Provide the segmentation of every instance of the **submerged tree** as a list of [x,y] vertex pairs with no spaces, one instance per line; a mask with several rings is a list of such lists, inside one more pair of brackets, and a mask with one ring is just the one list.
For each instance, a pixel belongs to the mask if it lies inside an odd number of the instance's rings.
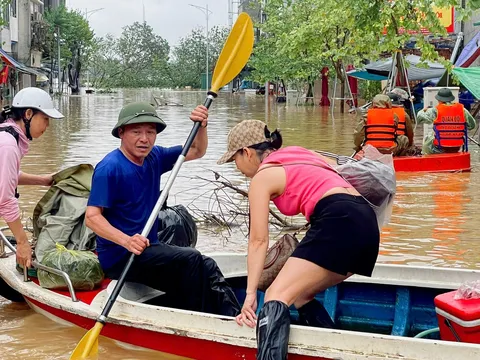
[[[182,38],[177,46],[173,49],[173,58],[170,63],[172,78],[172,83],[174,87],[192,86],[194,88],[200,88],[201,82],[201,76],[206,70],[206,51],[207,41],[205,31],[200,28],[192,30],[186,37]],[[209,30],[209,37],[208,41],[209,47],[209,72],[213,71],[215,64],[222,49],[229,32],[228,28],[216,26]]]
[[[66,60],[64,64],[68,62],[68,70],[69,84],[72,89],[72,93],[78,93],[79,89],[79,77],[82,64],[88,62],[92,49],[94,34],[83,14],[76,10],[71,10],[63,6],[51,9],[45,12],[44,17],[45,21],[48,25],[47,40],[43,49],[42,48],[44,58],[50,59],[52,66],[54,59],[59,57]],[[58,54],[58,45],[60,45],[60,54]]]
[[169,77],[168,70],[168,63],[170,47],[167,41],[159,35],[155,34],[153,28],[145,22],[142,23],[136,22],[131,25],[124,27],[123,31],[117,43],[119,59],[123,66],[125,71],[118,75],[118,82],[127,86],[137,87],[146,86],[156,86],[160,87],[167,86]]
[[128,71],[121,63],[119,54],[118,53],[118,40],[108,33],[105,37],[95,38],[91,60],[88,65],[89,80],[94,87],[101,87],[110,88],[119,84],[117,80],[122,77],[123,72]]
[[[390,54],[404,47],[406,43],[414,39],[424,60],[441,60],[448,66],[445,59],[440,58],[433,46],[424,37],[423,30],[435,35],[446,35],[446,30],[441,24],[431,3],[423,0],[398,0],[394,1],[376,0],[360,0],[356,1],[344,0],[305,0],[299,1],[269,0],[264,8],[266,21],[259,26],[263,33],[255,48],[251,64],[255,69],[253,75],[256,80],[265,81],[280,77],[287,81],[302,81],[307,82],[318,77],[323,66],[328,63],[334,68],[340,80],[344,83],[343,65],[347,63],[357,64],[366,59],[374,60],[386,53]],[[438,7],[458,6],[457,0],[439,0],[434,3]],[[457,9],[457,20],[470,14],[472,9],[467,5],[466,9]]]

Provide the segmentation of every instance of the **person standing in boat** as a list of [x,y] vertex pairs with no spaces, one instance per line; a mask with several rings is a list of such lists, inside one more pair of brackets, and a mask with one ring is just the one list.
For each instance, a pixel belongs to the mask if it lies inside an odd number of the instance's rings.
[[[394,156],[401,156],[410,153],[409,146],[410,142],[408,138],[404,138],[402,132],[402,123],[393,107],[389,96],[384,94],[377,94],[372,101],[372,106],[362,117],[359,121],[354,131],[354,148],[356,153],[360,152],[364,145],[370,144],[378,149],[382,154],[391,154]],[[413,129],[412,131],[412,142],[413,140]]]
[[[171,170],[182,152],[182,146],[167,147],[155,146],[156,136],[166,128],[165,122],[158,116],[154,107],[148,103],[139,102],[125,105],[120,112],[118,122],[112,130],[112,136],[121,139],[120,147],[106,155],[95,167],[86,213],[86,225],[97,234],[97,253],[102,268],[108,278],[115,279],[119,278],[132,252],[137,255],[127,275],[127,280],[144,284],[153,288],[166,292],[172,306],[186,310],[210,312],[223,315],[236,316],[241,309],[233,292],[227,284],[213,259],[202,256],[198,250],[188,247],[179,247],[160,242],[157,237],[158,229],[158,221],[156,221],[147,237],[140,235],[160,195],[160,181],[161,175]],[[208,109],[203,106],[197,106],[190,115],[190,119],[195,122],[201,122],[201,127],[184,161],[190,161],[203,157],[208,146],[207,127]]]
[[13,99],[11,107],[5,107],[0,114],[0,218],[4,219],[16,239],[17,245],[17,263],[22,267],[31,267],[32,250],[22,224],[20,216],[20,210],[18,200],[19,196],[16,189],[18,185],[37,185],[50,186],[53,182],[53,175],[32,175],[20,171],[20,162],[29,150],[29,142],[42,136],[49,125],[49,118],[60,119],[64,117],[54,106],[50,96],[43,90],[33,87],[27,87],[18,92]]
[[473,130],[476,126],[476,121],[470,113],[464,108],[462,104],[455,102],[455,97],[449,88],[441,88],[435,96],[439,104],[435,107],[425,108],[417,113],[417,123],[432,124],[433,128],[431,132],[425,136],[422,148],[422,154],[456,153],[463,147],[468,139],[468,130]]
[[[250,224],[247,262],[248,266],[247,294],[241,313],[236,319],[238,324],[257,328],[258,360],[283,360],[287,358],[290,321],[289,308],[293,303],[299,312],[299,322],[303,325],[327,327],[335,326],[322,304],[314,299],[315,294],[343,281],[353,274],[371,276],[378,255],[380,235],[375,213],[365,199],[347,182],[330,168],[324,157],[302,147],[292,146],[282,148],[282,137],[278,130],[270,132],[265,123],[257,120],[245,120],[233,127],[228,136],[228,151],[219,159],[218,164],[235,161],[237,168],[246,176],[252,179],[249,188]],[[272,200],[282,214],[289,216],[303,214],[311,225],[307,233],[266,292],[264,305],[257,319],[257,287],[264,267],[269,240],[269,206]]]

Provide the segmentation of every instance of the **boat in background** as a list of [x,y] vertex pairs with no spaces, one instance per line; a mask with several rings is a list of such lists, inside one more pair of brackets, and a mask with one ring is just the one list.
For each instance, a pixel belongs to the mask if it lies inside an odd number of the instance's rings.
[[458,153],[449,153],[428,155],[416,156],[404,156],[394,157],[394,167],[397,172],[467,172],[471,170],[470,152],[460,152]]

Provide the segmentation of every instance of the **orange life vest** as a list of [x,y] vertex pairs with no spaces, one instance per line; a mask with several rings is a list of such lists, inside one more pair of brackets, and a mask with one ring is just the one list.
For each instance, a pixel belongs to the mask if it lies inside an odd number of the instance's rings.
[[435,134],[434,145],[444,148],[453,147],[451,148],[461,147],[465,144],[466,130],[466,124],[463,105],[459,103],[449,105],[441,103],[437,105],[437,117],[434,122],[434,128]]
[[369,144],[377,148],[390,148],[396,146],[396,133],[393,109],[388,109],[370,108],[367,113],[367,119],[365,127],[365,144]]
[[396,131],[396,135],[398,136],[402,135],[406,135],[406,113],[404,108],[402,107],[393,107],[392,109],[399,119],[398,125]]

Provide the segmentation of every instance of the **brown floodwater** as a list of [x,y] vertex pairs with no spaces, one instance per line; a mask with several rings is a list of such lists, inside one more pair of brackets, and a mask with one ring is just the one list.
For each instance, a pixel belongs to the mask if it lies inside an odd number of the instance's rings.
[[[262,97],[224,93],[215,102],[210,111],[209,134],[209,147],[205,158],[184,164],[169,196],[169,204],[185,204],[198,219],[215,217],[231,224],[224,227],[201,225],[197,247],[203,251],[246,251],[247,241],[243,215],[245,202],[241,196],[228,189],[219,189],[215,181],[215,171],[236,187],[245,189],[248,181],[230,164],[218,167],[215,162],[225,150],[228,131],[240,120],[254,118],[266,121],[271,129],[281,128],[285,145],[296,145],[348,155],[352,154],[352,134],[355,123],[354,115],[336,114],[333,120],[326,108],[307,106],[293,106],[267,101]],[[480,195],[479,147],[471,143],[472,173],[430,174],[397,173],[397,194],[390,224],[383,229],[379,262],[401,264],[477,268],[480,264],[480,244],[476,238],[480,220],[475,216]],[[29,173],[40,174],[52,173],[80,163],[96,164],[110,151],[118,147],[119,141],[110,134],[122,106],[127,103],[141,100],[152,101],[152,94],[163,97],[171,103],[180,103],[185,106],[164,106],[157,110],[169,127],[158,137],[157,143],[166,146],[181,144],[186,140],[192,125],[188,115],[194,106],[204,102],[205,92],[163,92],[159,90],[142,89],[120,91],[116,94],[68,97],[57,100],[60,109],[66,116],[65,120],[53,121],[43,137],[31,143],[30,153],[22,161],[22,170]],[[0,359],[68,359],[70,353],[84,333],[82,329],[58,324],[30,310],[27,305],[15,304],[0,298],[0,342],[2,350]],[[102,338],[100,359],[179,359],[149,351],[126,349],[117,343]],[[32,214],[33,209],[47,188],[31,186],[20,186],[20,202],[25,223]],[[281,228],[272,228],[272,240],[281,233]],[[301,224],[302,219],[286,219]],[[421,131],[415,137],[421,142]]]

